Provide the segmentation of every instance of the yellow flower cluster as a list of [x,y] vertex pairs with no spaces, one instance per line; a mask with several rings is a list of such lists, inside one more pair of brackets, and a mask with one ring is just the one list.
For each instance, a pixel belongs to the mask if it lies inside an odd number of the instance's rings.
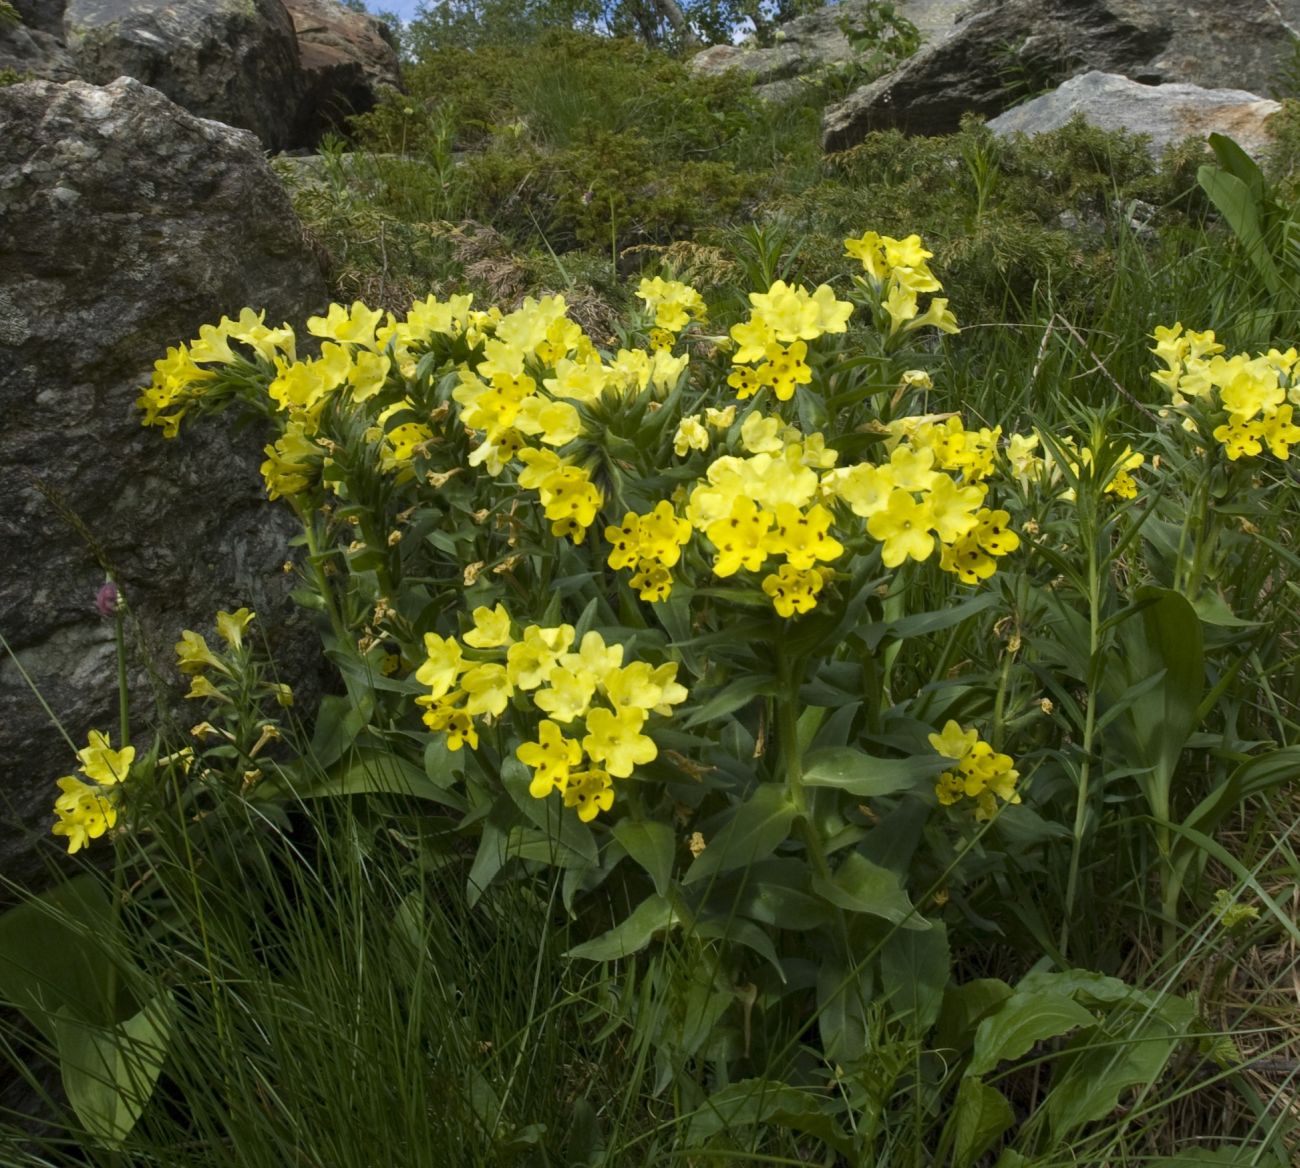
[[919,235],[913,234],[899,240],[868,230],[860,238],[845,240],[845,256],[861,261],[865,276],[859,277],[890,319],[890,336],[901,330],[905,333],[930,325],[948,333],[957,333],[959,328],[946,298],[932,297],[924,313],[918,309],[919,294],[942,291],[942,286],[925,262],[934,255],[924,248]]
[[236,321],[224,316],[218,325],[203,325],[198,339],[167,350],[166,356],[156,362],[150,385],[142,390],[135,404],[144,412],[143,425],[161,427],[165,438],[176,438],[183,417],[190,407],[205,395],[219,375],[212,365],[232,366],[247,361],[229,347],[232,340],[246,345],[258,359],[268,364],[284,358],[292,361],[295,348],[294,332],[286,325],[273,329],[264,324],[265,312],[259,314],[245,307]]
[[682,546],[689,540],[692,525],[677,516],[670,501],[660,501],[650,513],[642,516],[628,511],[621,526],[608,526],[603,534],[612,547],[607,560],[613,569],[634,568],[635,572],[630,582],[643,600],[654,602],[666,599],[671,592],[672,578],[670,570],[680,559]]
[[748,319],[730,328],[730,336],[737,346],[732,355],[734,369],[727,380],[742,401],[769,386],[779,401],[790,401],[797,386],[812,382],[812,369],[807,363],[807,342],[828,333],[844,333],[853,308],[852,303],[837,300],[829,285],[821,285],[811,294],[802,286],[791,286],[778,279],[766,293],[753,292],[749,294],[751,309]]
[[117,824],[120,784],[127,778],[135,756],[135,748],[127,744],[121,750],[113,750],[108,736],[92,729],[88,736],[88,746],[77,752],[81,773],[88,782],[70,775],[56,780],[61,793],[56,799],[54,811],[57,818],[51,833],[67,838],[69,854],[74,853]]
[[1171,327],[1156,327],[1152,352],[1166,366],[1152,377],[1170,393],[1173,408],[1187,415],[1184,424],[1193,431],[1199,428],[1193,414],[1198,406],[1208,414],[1213,434],[1231,461],[1261,454],[1265,446],[1278,460],[1288,460],[1291,446],[1300,442],[1300,428],[1293,423],[1293,409],[1300,404],[1300,382],[1295,371],[1300,355],[1294,347],[1282,352],[1275,349],[1254,358],[1242,353],[1226,356],[1213,331],[1185,331],[1180,322]]
[[[713,574],[719,578],[764,571],[771,557],[785,557],[759,584],[783,618],[810,611],[832,574],[828,566],[845,553],[845,545],[833,531],[837,503],[865,522],[867,533],[882,544],[882,562],[890,569],[940,553],[940,566],[968,584],[976,584],[994,574],[997,558],[1016,550],[1020,542],[1006,511],[984,507],[988,489],[983,481],[995,468],[1001,429],[965,430],[959,417],[945,415],[903,419],[892,425],[889,462],[837,467],[837,455],[818,432],[806,437],[777,418],[750,411],[735,429],[746,456],[724,455],[714,459],[686,497],[684,517],[679,518],[670,502],[661,501],[649,516],[627,515],[622,526],[606,528],[611,568],[638,568],[633,583],[644,600],[662,600],[672,591],[671,573],[692,530],[702,533],[713,547]],[[860,534],[861,525],[839,525],[839,537]]]
[[[516,639],[508,611],[500,603],[492,609],[482,606],[472,612],[473,627],[459,639],[425,634],[426,658],[414,675],[430,691],[415,700],[426,709],[422,719],[430,729],[444,734],[450,750],[479,746],[476,718],[498,718],[518,693],[528,694],[532,705],[543,714],[536,740],[518,746],[517,757],[534,771],[529,793],[541,800],[557,789],[585,822],[613,806],[613,778],[625,778],[658,756],[657,746],[643,731],[650,713],[666,715],[689,694],[676,680],[676,662],[654,668],[642,661],[623,665],[623,646],[607,644],[598,632],[587,632],[574,652],[575,628],[567,624],[548,628],[529,624]],[[477,652],[467,657],[465,646]]]
[[681,332],[692,321],[704,321],[707,314],[705,302],[698,292],[688,285],[675,281],[665,281],[662,277],[642,278],[636,295],[645,302],[647,307],[654,310],[656,327],[670,334]]
[[956,762],[956,766],[942,773],[935,787],[937,798],[944,805],[954,805],[967,797],[976,799],[976,818],[983,820],[990,818],[997,810],[997,798],[1006,803],[1018,803],[1022,800],[1015,787],[1019,776],[1010,757],[995,751],[990,744],[980,739],[974,728],[964,728],[954,720],[948,720],[941,733],[933,733],[928,736],[929,743],[939,754]]

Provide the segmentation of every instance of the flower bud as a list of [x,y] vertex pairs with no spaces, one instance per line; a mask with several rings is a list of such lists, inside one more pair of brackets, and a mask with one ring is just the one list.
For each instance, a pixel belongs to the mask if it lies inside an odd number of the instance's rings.
[[120,595],[116,584],[110,580],[101,585],[96,594],[95,601],[95,607],[102,618],[109,619],[115,616],[120,603]]

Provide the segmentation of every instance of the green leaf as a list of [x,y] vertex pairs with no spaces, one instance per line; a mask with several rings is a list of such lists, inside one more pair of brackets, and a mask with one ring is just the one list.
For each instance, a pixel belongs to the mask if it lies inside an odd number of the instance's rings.
[[624,921],[601,936],[570,949],[565,956],[596,961],[607,961],[622,958],[638,952],[648,946],[656,934],[665,932],[680,922],[681,918],[671,903],[657,892],[638,905]]
[[807,757],[802,781],[806,786],[835,788],[861,798],[888,795],[913,789],[926,780],[931,779],[950,765],[950,761],[933,754],[900,759],[887,759],[875,757],[851,747],[830,747],[812,751]]
[[961,1080],[956,1095],[951,1122],[954,1128],[953,1168],[970,1168],[1014,1122],[1014,1112],[1008,1100],[998,1091],[975,1077],[967,1076]]
[[898,641],[948,629],[960,624],[967,619],[1002,603],[1000,595],[994,591],[985,591],[969,599],[943,609],[910,615],[893,621],[876,623],[863,626],[860,632],[869,649],[874,651],[886,637]]
[[169,992],[152,998],[138,1013],[112,1027],[99,1026],[62,1010],[55,1016],[54,1025],[62,1078],[68,1099],[86,1131],[94,1137],[116,1145],[130,1133],[151,1096],[165,1060],[175,1007]]
[[1248,183],[1227,171],[1208,164],[1198,168],[1197,181],[1231,227],[1247,256],[1270,294],[1277,296],[1282,292],[1283,281],[1268,247],[1261,215],[1261,199]]
[[984,978],[949,987],[945,993],[937,1024],[934,1043],[936,1049],[964,1054],[972,1045],[977,1024],[1010,997],[1014,991],[1002,979]]
[[474,907],[482,895],[511,857],[508,848],[509,832],[513,824],[508,821],[505,808],[494,807],[488,818],[484,820],[478,847],[467,878],[467,903],[470,908]]
[[779,687],[776,679],[770,675],[748,674],[723,686],[690,712],[682,725],[686,729],[720,718],[741,708],[760,696],[769,696],[776,693]]
[[868,962],[851,969],[841,960],[829,955],[822,959],[817,972],[817,1019],[825,1057],[832,1063],[850,1064],[868,1055],[868,1034],[867,1013],[873,998],[871,966]]
[[925,1033],[938,1017],[951,969],[951,964],[946,929],[942,922],[935,922],[928,931],[904,929],[893,932],[882,945],[880,959],[882,987],[895,1014],[917,1033]]
[[[542,834],[557,841],[556,855],[565,850],[581,857],[592,868],[599,863],[598,848],[591,828],[580,820],[575,811],[565,808],[561,799],[549,797],[539,800],[530,794],[531,775],[527,767],[515,757],[508,757],[501,762],[500,775],[502,782],[516,807]],[[547,860],[547,856],[534,854],[522,858]]]
[[702,938],[720,940],[746,947],[757,953],[771,964],[783,983],[787,981],[786,973],[776,952],[773,942],[766,932],[757,925],[743,918],[733,917],[697,920],[693,931]]
[[746,873],[743,885],[732,897],[736,912],[758,922],[781,929],[798,931],[816,928],[828,921],[831,915],[823,899],[811,893],[807,868],[801,859],[775,859],[756,864]]
[[1018,1058],[1026,1053],[1038,1042],[1068,1033],[1076,1029],[1095,1025],[1096,1020],[1090,1012],[1070,998],[1059,994],[1047,993],[1024,994],[1018,992],[1004,1002],[997,1011],[983,1020],[977,1028],[972,1061],[966,1073],[975,1076],[983,1075],[994,1068],[1003,1060]]
[[327,695],[321,701],[317,716],[314,735],[309,750],[314,762],[322,768],[331,766],[340,759],[368,723],[373,712],[373,699],[369,699],[359,706],[354,704],[349,696]]
[[719,1132],[765,1125],[804,1133],[844,1156],[852,1156],[854,1144],[833,1116],[834,1101],[823,1093],[801,1090],[783,1083],[759,1079],[751,1079],[731,1084],[712,1095],[690,1119],[686,1132],[686,1147],[697,1148]]
[[1183,1025],[1173,1025],[1162,1016],[1134,1009],[1124,1012],[1122,1020],[1132,1022],[1122,1033],[1109,1033],[1109,1028],[1099,1028],[1088,1035],[1086,1046],[1067,1059],[1065,1072],[1055,1075],[1047,1103],[1049,1124],[1056,1139],[1061,1140],[1083,1124],[1103,1118],[1115,1110],[1120,1095],[1126,1088],[1155,1082],[1194,1018],[1194,1010],[1188,1005]]
[[52,1043],[55,1039],[55,1017],[61,1010],[92,1023],[111,1024],[117,1019],[117,1002],[110,1001],[109,988],[114,982],[115,962],[111,952],[111,906],[100,876],[81,875],[13,908],[0,917],[0,998],[20,1011]]
[[422,767],[392,752],[376,748],[365,747],[352,750],[346,759],[330,769],[324,780],[295,791],[302,798],[320,798],[370,794],[396,794],[431,800],[463,810],[464,801],[430,781]]
[[676,850],[676,841],[672,827],[659,821],[623,819],[613,826],[613,835],[624,848],[630,857],[650,875],[656,890],[661,895],[665,895],[671,883]]
[[707,840],[705,850],[694,860],[681,883],[689,885],[752,863],[769,855],[787,838],[796,814],[783,786],[776,784],[760,784],[749,799],[733,808],[731,817],[712,839]]
[[830,880],[820,877],[814,877],[813,888],[831,903],[847,911],[877,916],[906,929],[923,930],[931,928],[931,924],[917,912],[902,887],[898,875],[869,861],[854,850],[846,856]]

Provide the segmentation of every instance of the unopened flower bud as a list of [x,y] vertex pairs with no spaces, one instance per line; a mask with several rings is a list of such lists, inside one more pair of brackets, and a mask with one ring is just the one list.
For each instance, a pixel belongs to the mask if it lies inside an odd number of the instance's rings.
[[120,595],[116,584],[110,580],[101,585],[96,594],[95,603],[96,608],[101,617],[108,619],[115,616],[120,603]]

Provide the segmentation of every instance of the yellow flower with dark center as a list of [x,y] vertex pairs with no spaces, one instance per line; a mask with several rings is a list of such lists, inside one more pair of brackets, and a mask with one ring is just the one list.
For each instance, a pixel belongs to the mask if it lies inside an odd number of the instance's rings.
[[772,600],[773,606],[779,615],[786,618],[809,611],[816,605],[816,598],[824,586],[825,578],[817,569],[800,570],[787,563],[780,566],[776,573],[767,575],[762,582],[762,589]]
[[776,344],[770,345],[765,354],[768,361],[758,369],[758,377],[764,384],[771,385],[779,401],[791,400],[798,385],[812,383],[812,368],[806,363],[807,345],[802,341],[795,341],[787,347]]
[[521,762],[533,769],[534,774],[529,789],[531,796],[540,799],[547,797],[554,789],[564,791],[569,779],[571,769],[582,761],[582,749],[577,741],[566,738],[554,722],[544,719],[539,725],[538,740],[522,743],[516,750],[516,755]]
[[116,825],[118,812],[113,793],[85,783],[69,775],[56,781],[62,793],[56,800],[55,809],[57,820],[51,829],[53,834],[67,838],[69,854],[73,854]]
[[610,776],[598,767],[585,771],[571,774],[563,794],[565,807],[577,808],[579,819],[584,822],[590,822],[602,810],[607,811],[612,807],[614,798]]
[[704,532],[717,550],[714,562],[714,575],[724,578],[733,575],[743,567],[753,572],[761,568],[768,555],[768,532],[776,518],[771,512],[761,508],[751,499],[743,496],[734,499],[729,516],[710,523]]
[[827,534],[833,519],[831,512],[819,504],[815,504],[806,513],[791,504],[779,504],[776,510],[774,529],[766,536],[766,547],[770,554],[785,556],[791,567],[801,570],[811,569],[817,561],[830,562],[844,553],[843,545]]

